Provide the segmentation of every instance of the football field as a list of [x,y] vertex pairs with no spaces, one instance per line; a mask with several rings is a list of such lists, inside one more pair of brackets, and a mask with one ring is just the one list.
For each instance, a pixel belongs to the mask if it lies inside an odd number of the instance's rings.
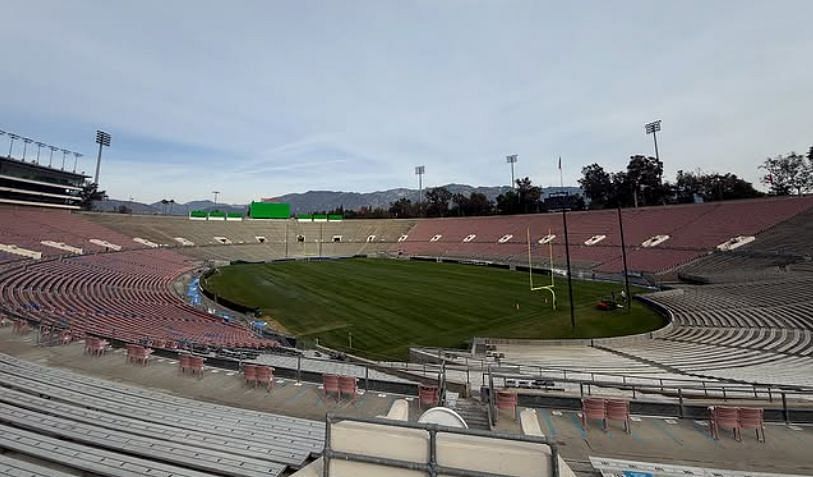
[[[566,278],[556,277],[556,288],[559,302],[558,311],[551,310],[550,293],[546,291],[529,291],[528,273],[478,266],[415,261],[359,258],[338,260],[281,262],[266,264],[242,264],[221,268],[205,282],[206,288],[219,296],[244,305],[260,308],[264,316],[294,335],[307,340],[317,339],[326,346],[347,351],[352,339],[352,352],[377,359],[405,360],[409,346],[459,347],[474,336],[512,338],[581,338],[613,336],[651,331],[665,324],[662,317],[638,302],[633,303],[632,310],[601,311],[594,308],[598,300],[622,289],[620,284],[574,280],[574,299],[577,325],[575,331],[571,330]],[[549,277],[536,275],[534,286],[541,285]]]

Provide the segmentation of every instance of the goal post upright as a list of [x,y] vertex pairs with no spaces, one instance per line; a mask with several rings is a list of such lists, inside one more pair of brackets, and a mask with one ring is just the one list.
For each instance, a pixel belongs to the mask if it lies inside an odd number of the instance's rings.
[[551,284],[546,286],[534,287],[533,282],[532,254],[531,250],[530,231],[528,227],[526,229],[528,252],[529,287],[531,292],[535,291],[546,290],[550,292],[552,296],[552,307],[554,311],[557,310],[557,299],[555,291],[555,284],[553,274],[553,251],[551,241],[548,241],[550,261],[550,268],[549,272],[551,277]]

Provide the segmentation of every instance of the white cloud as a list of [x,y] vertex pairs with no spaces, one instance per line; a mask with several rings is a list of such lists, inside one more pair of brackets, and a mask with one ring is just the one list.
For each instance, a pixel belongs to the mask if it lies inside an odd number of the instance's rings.
[[813,71],[808,66],[813,37],[809,27],[813,4],[807,1],[749,2],[726,0],[669,3],[584,1],[574,3],[449,1],[441,2],[362,1],[340,2],[131,2],[10,0],[3,4],[11,19],[0,32],[4,52],[0,66],[0,126],[93,155],[93,130],[100,126],[114,133],[114,145],[105,155],[102,183],[114,196],[156,200],[171,194],[177,201],[205,197],[215,187],[233,202],[309,189],[368,190],[414,185],[413,165],[425,163],[427,185],[455,182],[492,185],[509,181],[504,155],[519,153],[517,173],[547,185],[558,183],[557,156],[564,157],[566,183],[576,182],[582,166],[596,161],[611,169],[623,168],[630,154],[651,152],[651,138],[642,133],[643,122],[662,118],[661,152],[670,176],[678,169],[728,170],[756,181],[758,164],[765,156],[810,146],[809,114],[813,107]]

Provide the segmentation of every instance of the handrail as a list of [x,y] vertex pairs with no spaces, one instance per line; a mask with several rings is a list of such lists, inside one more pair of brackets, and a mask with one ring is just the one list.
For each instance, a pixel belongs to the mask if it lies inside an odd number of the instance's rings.
[[[493,431],[484,431],[450,427],[426,423],[417,423],[387,419],[343,416],[329,413],[326,416],[326,428],[322,475],[326,477],[330,477],[330,463],[333,458],[338,459],[386,466],[423,472],[432,477],[439,475],[483,477],[509,477],[505,475],[443,466],[438,464],[437,441],[437,434],[441,433],[497,439],[548,445],[551,450],[551,476],[556,477],[560,476],[559,461],[559,451],[557,443],[544,437],[519,434],[511,434]],[[333,425],[343,421],[356,422],[408,429],[422,430],[429,432],[429,462],[422,463],[337,451],[332,448],[331,435]]]

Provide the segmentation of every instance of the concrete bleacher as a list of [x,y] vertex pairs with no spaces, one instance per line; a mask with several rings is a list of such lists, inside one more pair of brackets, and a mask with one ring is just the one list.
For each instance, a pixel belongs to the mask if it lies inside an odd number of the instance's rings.
[[210,315],[187,304],[172,292],[170,285],[180,275],[194,268],[184,257],[169,250],[149,249],[42,261],[0,270],[0,286],[1,308],[11,315],[21,317],[40,324],[57,325],[70,330],[75,339],[89,334],[133,342],[147,342],[155,347],[174,348],[183,347],[187,344],[258,348],[275,346],[275,341],[259,338],[244,326],[236,323],[224,323],[222,318]]
[[[714,250],[719,245],[736,236],[761,234],[786,221],[813,210],[813,197],[779,198],[631,209],[623,211],[630,269],[637,272],[661,273],[683,265]],[[562,242],[564,235],[561,214],[535,214],[520,216],[426,219],[418,221],[406,240],[398,244],[397,249],[406,255],[448,256],[522,262],[527,260],[526,232],[530,231],[535,257],[544,260],[548,254],[547,246],[537,246],[536,241],[549,233],[556,235],[553,243],[555,260],[561,264],[565,254]],[[572,260],[579,267],[607,273],[616,273],[623,270],[616,210],[572,212],[567,217]],[[670,239],[652,248],[646,248],[641,244],[656,235],[668,235]],[[605,239],[591,246],[585,245],[586,241],[595,235],[605,235]],[[501,244],[499,239],[508,235],[512,237]],[[471,240],[462,240],[473,234],[477,236]]]
[[324,423],[205,403],[47,367],[0,354],[0,448],[41,461],[101,475],[182,475],[190,477],[208,475],[280,475],[288,469],[298,469],[323,448]]

